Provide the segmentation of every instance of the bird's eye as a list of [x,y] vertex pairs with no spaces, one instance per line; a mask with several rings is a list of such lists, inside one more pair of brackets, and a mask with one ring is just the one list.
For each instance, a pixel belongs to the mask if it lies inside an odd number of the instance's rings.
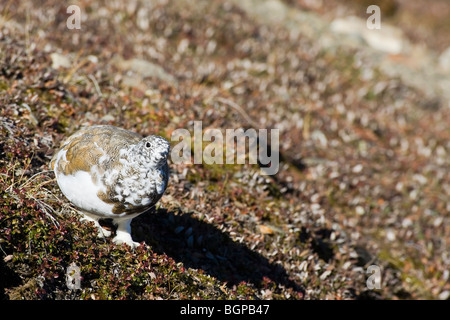
[[150,142],[146,142],[145,146],[146,148],[150,148],[151,147],[151,143]]

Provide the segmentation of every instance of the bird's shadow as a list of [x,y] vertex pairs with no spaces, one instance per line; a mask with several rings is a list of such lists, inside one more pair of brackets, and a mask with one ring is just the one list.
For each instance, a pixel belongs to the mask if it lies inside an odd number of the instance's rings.
[[165,209],[158,209],[141,215],[132,221],[132,236],[135,241],[144,242],[152,247],[153,251],[160,254],[165,253],[177,262],[182,262],[185,267],[204,270],[204,272],[226,283],[230,287],[243,281],[255,284],[258,288],[266,278],[276,283],[304,294],[304,289],[298,284],[290,279],[286,271],[281,265],[269,262],[269,260],[258,253],[249,249],[246,245],[232,240],[227,234],[211,224],[193,217],[192,213],[171,212]]

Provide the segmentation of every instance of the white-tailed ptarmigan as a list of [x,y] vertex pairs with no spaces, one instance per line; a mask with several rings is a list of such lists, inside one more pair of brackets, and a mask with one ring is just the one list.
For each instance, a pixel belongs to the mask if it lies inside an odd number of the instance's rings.
[[58,185],[65,196],[84,214],[86,219],[94,222],[99,229],[99,235],[111,234],[100,226],[98,219],[112,219],[113,223],[117,225],[116,235],[113,240],[116,244],[125,243],[133,247],[138,244],[132,241],[130,223],[133,218],[153,207],[162,196],[167,187],[169,172],[167,161],[170,147],[169,142],[162,137],[153,135],[143,138],[132,132],[117,127],[104,125],[97,125],[81,129],[64,141],[61,148],[54,156],[50,164],[55,173]]

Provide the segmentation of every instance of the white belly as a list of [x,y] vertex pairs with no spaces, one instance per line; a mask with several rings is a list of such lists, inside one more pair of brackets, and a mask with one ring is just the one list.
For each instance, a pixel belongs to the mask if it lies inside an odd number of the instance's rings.
[[95,185],[90,174],[84,171],[79,171],[74,175],[65,175],[59,174],[57,177],[57,181],[60,188],[63,193],[74,205],[80,209],[106,217],[112,217],[116,216],[112,211],[114,206],[103,201],[97,196],[99,191],[105,192],[106,188],[99,182],[99,185]]

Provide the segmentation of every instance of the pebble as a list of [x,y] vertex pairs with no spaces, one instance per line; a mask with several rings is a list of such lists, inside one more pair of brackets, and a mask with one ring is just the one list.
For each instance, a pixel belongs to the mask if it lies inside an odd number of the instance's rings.
[[391,242],[395,241],[396,240],[396,236],[394,231],[390,230],[389,229],[386,233],[386,239]]
[[63,55],[59,53],[53,52],[55,53],[50,54],[50,57],[52,61],[52,68],[56,69],[63,68],[68,68],[71,66],[71,62],[67,55]]
[[439,299],[442,300],[446,300],[450,298],[450,291],[446,290],[442,292],[439,295]]
[[356,213],[359,215],[364,215],[365,213],[365,211],[363,207],[361,206],[357,206],[355,209]]
[[359,165],[354,166],[352,170],[353,173],[359,173],[363,170],[363,166],[361,164],[357,164]]
[[355,39],[366,43],[374,49],[391,54],[399,54],[402,50],[404,45],[403,44],[404,40],[402,31],[395,27],[384,24],[382,25],[381,29],[367,29],[366,20],[352,16],[335,19],[330,26],[331,31],[336,33],[349,35]]
[[450,47],[448,47],[444,52],[443,51],[439,57],[439,65],[443,71],[450,73]]
[[133,58],[134,59],[126,60],[117,59],[113,62],[117,67],[124,71],[132,71],[139,75],[143,78],[150,77],[158,78],[171,84],[176,85],[176,79],[172,75],[168,73],[160,66],[145,60],[141,59]]

